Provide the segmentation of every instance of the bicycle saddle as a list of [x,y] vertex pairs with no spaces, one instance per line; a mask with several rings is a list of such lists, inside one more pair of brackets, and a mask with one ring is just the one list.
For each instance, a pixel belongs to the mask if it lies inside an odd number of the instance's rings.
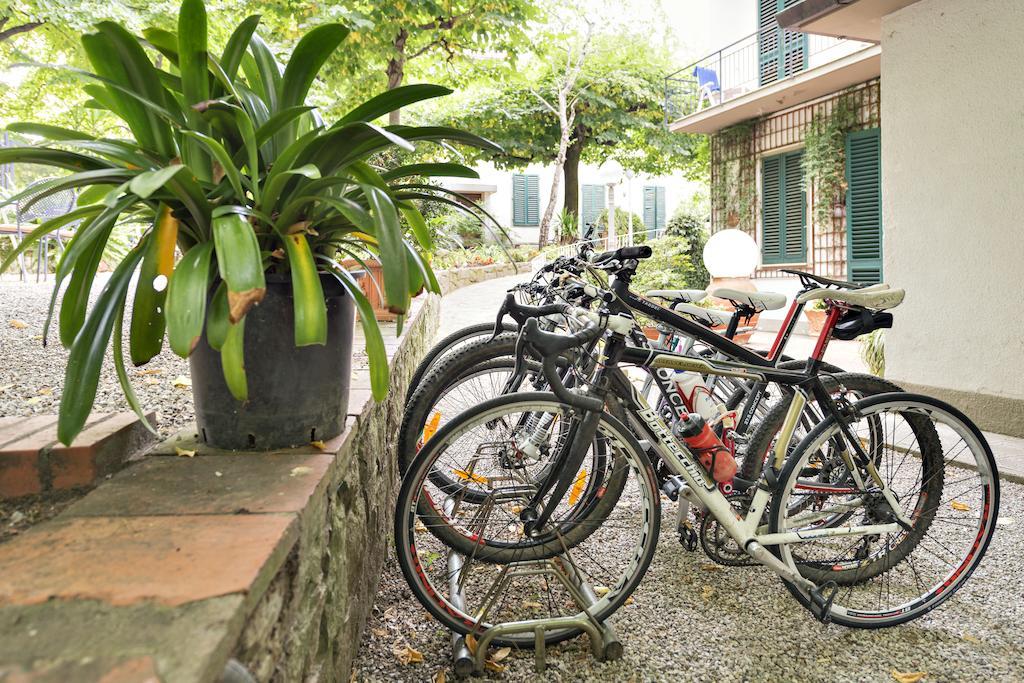
[[712,296],[731,301],[735,304],[748,306],[759,312],[779,309],[785,306],[786,302],[785,295],[772,292],[749,292],[726,288],[717,288],[710,292]]
[[719,326],[724,326],[728,324],[730,316],[720,310],[702,308],[688,303],[680,303],[674,306],[674,310],[685,314],[710,327]]
[[649,290],[643,295],[647,298],[658,298],[678,303],[695,303],[701,300],[707,296],[706,290],[690,289],[661,289],[659,290]]

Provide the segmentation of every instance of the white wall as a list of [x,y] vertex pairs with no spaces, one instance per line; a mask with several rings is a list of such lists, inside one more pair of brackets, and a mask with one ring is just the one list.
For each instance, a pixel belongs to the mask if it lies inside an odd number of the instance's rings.
[[1024,4],[1018,0],[923,0],[882,19],[882,154],[885,281],[907,290],[906,302],[894,311],[895,327],[887,336],[887,372],[894,380],[1024,400],[1024,86],[1021,75],[1024,53]]
[[[614,180],[616,189],[616,206],[633,211],[642,221],[643,203],[643,189],[645,185],[660,185],[665,187],[666,214],[670,218],[681,203],[688,203],[695,194],[702,189],[702,185],[688,180],[681,174],[666,176],[654,176],[638,175],[629,182],[620,171],[616,172],[607,167],[581,164],[579,171],[579,183],[582,193],[582,186],[591,184],[604,185]],[[525,243],[536,243],[539,233],[537,228],[512,228],[512,172],[499,170],[490,164],[482,164],[475,167],[480,175],[480,180],[450,179],[452,183],[463,185],[470,183],[495,186],[498,191],[487,196],[483,206],[514,236],[515,241]],[[554,173],[553,167],[532,165],[515,173],[535,174],[539,176],[539,215],[542,220],[549,199]],[[565,184],[560,184],[555,210],[555,216],[562,209]],[[624,234],[625,226],[616,226],[617,233]],[[635,225],[635,230],[641,229],[643,225]]]

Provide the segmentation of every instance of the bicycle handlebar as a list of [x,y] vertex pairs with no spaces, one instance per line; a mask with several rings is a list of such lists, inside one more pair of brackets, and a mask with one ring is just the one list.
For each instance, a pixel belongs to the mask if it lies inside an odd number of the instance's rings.
[[542,368],[551,390],[561,401],[582,410],[591,411],[602,411],[604,403],[601,399],[570,391],[563,383],[558,370],[557,364],[559,356],[569,349],[586,346],[597,340],[604,327],[595,321],[589,321],[581,332],[566,335],[546,332],[540,329],[536,318],[529,318],[524,324],[520,337],[521,342],[531,347],[542,360]]

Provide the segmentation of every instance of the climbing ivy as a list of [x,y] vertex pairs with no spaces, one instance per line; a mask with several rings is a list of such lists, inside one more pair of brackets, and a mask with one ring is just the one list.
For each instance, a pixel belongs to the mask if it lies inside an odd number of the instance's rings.
[[805,132],[803,162],[804,178],[808,188],[814,190],[814,219],[817,224],[823,224],[830,220],[834,206],[843,201],[846,186],[845,171],[845,135],[858,126],[857,105],[854,94],[848,91],[837,98],[831,110],[822,109],[815,113]]
[[756,161],[750,144],[756,122],[752,120],[735,125],[718,133],[712,160],[713,169],[711,187],[711,199],[713,214],[716,218],[714,229],[720,229],[722,222],[727,227],[738,227],[752,233],[756,224],[755,215],[757,197],[756,186]]

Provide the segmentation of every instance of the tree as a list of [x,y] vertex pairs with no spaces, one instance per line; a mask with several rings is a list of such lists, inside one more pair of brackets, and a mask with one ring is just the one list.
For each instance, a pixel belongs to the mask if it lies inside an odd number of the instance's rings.
[[[346,22],[355,30],[349,43],[341,52],[341,62],[348,73],[370,69],[366,84],[377,89],[394,89],[406,80],[413,62],[424,65],[419,73],[430,73],[432,82],[461,80],[459,70],[467,68],[471,61],[488,61],[484,53],[498,54],[512,60],[528,41],[522,27],[536,14],[534,0],[425,0],[403,1],[358,0],[342,2],[334,0],[328,4],[344,8]],[[400,124],[400,110],[390,114],[389,124]],[[437,79],[437,71],[449,70],[448,79]]]
[[[575,117],[562,165],[564,180],[564,206],[567,212],[578,217],[579,188],[578,173],[581,161],[598,164],[612,159],[635,173],[666,174],[698,163],[699,137],[669,132],[664,124],[663,76],[671,70],[662,52],[642,35],[621,33],[596,36],[580,75],[575,104]],[[500,85],[468,90],[459,100],[436,114],[439,118],[475,131],[503,146],[505,154],[486,157],[502,168],[520,168],[532,163],[558,163],[561,132],[558,118],[534,93],[539,92],[549,101],[557,100],[558,76],[565,56],[549,52],[536,55],[532,64],[518,71],[529,73],[530,80],[516,74]]]

